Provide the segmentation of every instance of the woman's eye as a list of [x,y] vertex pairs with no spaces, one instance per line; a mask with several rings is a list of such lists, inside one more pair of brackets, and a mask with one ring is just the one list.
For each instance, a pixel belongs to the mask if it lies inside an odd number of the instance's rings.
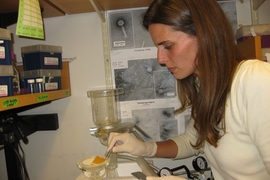
[[170,50],[172,47],[172,45],[168,46],[164,46],[164,49]]

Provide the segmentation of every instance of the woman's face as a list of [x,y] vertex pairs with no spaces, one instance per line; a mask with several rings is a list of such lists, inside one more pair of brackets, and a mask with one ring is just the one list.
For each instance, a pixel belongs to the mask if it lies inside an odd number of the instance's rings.
[[158,49],[157,57],[160,64],[165,64],[168,69],[173,74],[176,79],[183,79],[189,76],[194,73],[198,74],[195,67],[196,57],[198,50],[197,40],[196,37],[187,34],[180,31],[175,31],[169,26],[162,24],[151,24],[148,29],[154,43]]

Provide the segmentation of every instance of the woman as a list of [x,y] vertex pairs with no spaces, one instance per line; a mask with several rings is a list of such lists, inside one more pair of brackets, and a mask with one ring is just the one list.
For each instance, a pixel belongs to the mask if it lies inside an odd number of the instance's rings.
[[[216,0],[154,0],[144,16],[143,25],[147,28],[158,51],[157,55],[159,63],[165,65],[178,81],[178,89],[179,99],[182,106],[174,112],[179,113],[191,107],[191,121],[184,134],[178,136],[163,142],[141,142],[129,134],[110,133],[108,149],[113,148],[113,152],[127,152],[134,155],[149,157],[153,156],[180,159],[204,153],[211,167],[213,175],[216,180],[240,179],[251,180],[270,179],[270,77],[270,64],[257,60],[243,60],[235,45],[234,36],[231,26]],[[123,142],[119,146],[112,147],[116,142]]]

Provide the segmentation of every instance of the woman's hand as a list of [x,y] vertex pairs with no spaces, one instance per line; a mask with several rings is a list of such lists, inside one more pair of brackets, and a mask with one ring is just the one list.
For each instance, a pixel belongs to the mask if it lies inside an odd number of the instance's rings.
[[148,176],[147,175],[146,180],[186,180],[188,179],[176,176],[171,175],[169,176],[164,176],[160,177]]
[[149,157],[154,156],[157,150],[157,146],[155,142],[144,142],[139,140],[135,137],[129,133],[119,133],[111,132],[108,139],[108,150],[112,148],[113,148],[113,152],[125,152],[135,156],[142,156]]

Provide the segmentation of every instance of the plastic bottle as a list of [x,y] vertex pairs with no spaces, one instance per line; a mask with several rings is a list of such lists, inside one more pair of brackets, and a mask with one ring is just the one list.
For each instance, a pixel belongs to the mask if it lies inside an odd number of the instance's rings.
[[33,79],[29,79],[27,80],[28,86],[28,91],[30,94],[35,93],[35,80]]
[[37,79],[36,80],[36,92],[39,93],[44,91],[43,80],[43,78],[39,78]]
[[16,63],[14,58],[14,54],[15,53],[11,52],[11,56],[13,69],[13,91],[14,95],[16,94],[20,94],[20,76],[19,72],[16,67]]

